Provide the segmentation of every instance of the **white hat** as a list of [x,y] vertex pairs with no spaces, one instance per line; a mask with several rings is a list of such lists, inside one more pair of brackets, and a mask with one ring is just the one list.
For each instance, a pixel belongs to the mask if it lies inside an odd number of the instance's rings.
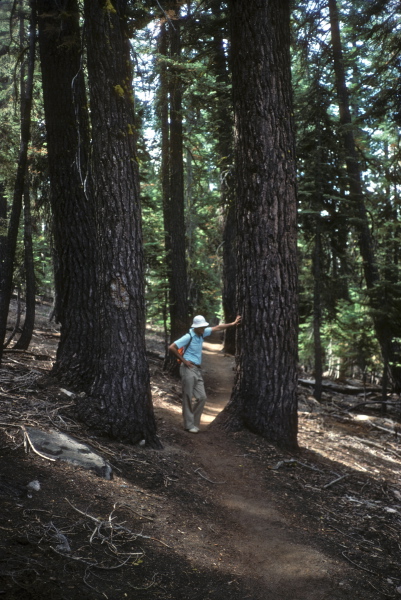
[[203,316],[199,315],[198,315],[193,318],[193,322],[191,326],[191,328],[207,327],[209,324],[204,318]]

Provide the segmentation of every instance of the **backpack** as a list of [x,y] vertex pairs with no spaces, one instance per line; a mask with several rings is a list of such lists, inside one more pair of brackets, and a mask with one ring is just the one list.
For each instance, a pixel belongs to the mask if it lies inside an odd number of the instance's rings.
[[[179,354],[180,354],[182,358],[184,354],[190,345],[192,341],[193,337],[189,331],[190,339],[190,340],[187,345],[182,347],[183,348],[178,349]],[[182,359],[177,359],[177,362],[180,363],[182,362]],[[203,336],[202,337],[203,339]]]

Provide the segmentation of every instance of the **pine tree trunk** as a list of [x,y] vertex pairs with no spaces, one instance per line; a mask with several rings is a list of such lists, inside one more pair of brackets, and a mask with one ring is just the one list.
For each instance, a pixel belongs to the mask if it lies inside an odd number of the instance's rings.
[[[164,192],[164,217],[167,273],[169,288],[170,341],[172,342],[183,335],[188,329],[189,322],[188,307],[188,288],[185,237],[184,190],[183,139],[182,108],[182,82],[179,68],[170,65],[167,74],[169,106],[169,155],[163,159],[168,162],[169,173],[168,186],[168,195]],[[178,2],[171,2],[170,15],[175,17],[172,22],[166,23],[167,43],[164,48],[172,60],[179,62],[181,54],[181,41],[180,6]],[[166,355],[164,368],[177,375],[177,360],[171,355]]]
[[[169,280],[168,258],[171,253],[171,249],[169,245],[169,237],[167,233],[168,209],[170,201],[170,147],[169,124],[169,108],[167,67],[168,45],[167,25],[164,22],[161,26],[158,42],[158,50],[161,57],[159,64],[159,84],[157,109],[159,118],[161,139],[161,172],[160,176],[161,180],[162,198],[163,214],[165,234],[164,243],[165,241],[166,267],[167,283]],[[165,361],[167,361],[169,341],[167,323],[167,313],[169,312],[168,291],[166,288],[165,297],[166,301],[163,307],[163,311],[165,334]],[[168,361],[164,366],[168,369]]]
[[17,172],[14,186],[13,201],[8,228],[7,242],[0,277],[0,362],[2,358],[3,346],[6,330],[9,307],[12,292],[13,270],[22,205],[27,169],[28,145],[30,138],[31,115],[35,53],[35,17],[32,11],[30,22],[29,35],[29,48],[26,80],[21,91],[21,128],[20,145],[17,168]]
[[314,372],[315,378],[314,397],[320,403],[322,396],[322,380],[323,376],[322,355],[321,330],[321,279],[322,275],[321,264],[321,255],[322,251],[321,246],[320,215],[316,216],[315,245],[313,255],[313,272],[314,284],[313,307],[313,327],[314,349]]
[[[172,266],[173,262],[172,228],[171,205],[170,172],[171,155],[170,150],[169,98],[169,89],[167,60],[169,53],[169,45],[168,25],[165,21],[161,26],[159,38],[159,53],[162,57],[159,66],[160,85],[159,90],[158,104],[161,134],[161,180],[163,207],[163,215],[165,235],[165,251],[166,269],[168,288],[166,295],[167,301],[165,312],[169,314],[171,321],[173,317],[171,309],[171,290],[174,286],[172,282],[173,272]],[[165,354],[164,369],[173,373],[177,370],[176,361],[172,359],[168,352],[168,346],[172,339],[168,337]]]
[[[233,200],[226,210],[223,238],[223,287],[222,302],[225,322],[229,323],[235,320],[237,313],[236,284],[237,276],[237,232],[235,204]],[[224,341],[224,352],[235,355],[236,351],[236,326],[225,330]]]
[[[179,69],[172,67],[170,71],[169,85],[170,99],[170,200],[167,234],[170,238],[170,245],[171,251],[168,262],[170,275],[170,302],[171,340],[173,341],[185,333],[188,328],[188,292],[185,241],[184,189],[182,101],[182,82]],[[179,18],[179,2],[175,9],[177,18],[174,22],[174,27],[169,27],[171,50],[171,59],[179,61],[181,54],[181,26]]]
[[[225,48],[223,29],[219,26],[215,32],[213,38],[214,58],[213,65],[218,85],[217,96],[216,116],[218,137],[217,148],[219,159],[219,164],[221,188],[221,204],[225,214],[223,238],[223,286],[222,301],[225,323],[233,322],[237,316],[236,297],[236,272],[237,268],[236,245],[237,237],[236,228],[235,201],[233,175],[233,129],[232,108],[228,92],[230,83]],[[224,352],[234,355],[236,350],[236,328],[230,328],[225,331],[224,338]],[[222,0],[215,0],[211,7],[216,21],[222,18]]]
[[150,389],[150,378],[145,349],[145,323],[144,276],[139,183],[134,137],[135,123],[131,65],[125,0],[107,0],[96,2],[85,0],[84,6],[87,46],[87,66],[89,79],[91,119],[93,140],[92,169],[92,184],[97,213],[98,254],[96,264],[88,264],[86,269],[95,269],[97,273],[97,289],[98,310],[95,326],[95,346],[92,350],[96,359],[95,377],[88,396],[78,405],[78,415],[94,430],[119,440],[134,443],[144,440],[150,445],[158,446]]
[[7,209],[8,207],[7,202],[7,198],[5,192],[5,186],[3,182],[0,182],[0,270],[3,271],[3,265],[5,257],[6,246],[7,242],[7,234],[6,236],[7,228]]
[[25,277],[26,286],[25,301],[25,319],[21,334],[13,348],[24,350],[28,349],[32,337],[35,320],[35,314],[36,302],[35,304],[36,288],[32,236],[32,219],[30,203],[30,195],[28,182],[26,182],[24,194],[24,255]]
[[38,18],[43,97],[45,112],[53,228],[56,302],[55,309],[55,320],[62,326],[56,361],[52,374],[65,384],[87,392],[93,379],[93,350],[95,346],[93,324],[96,312],[95,250],[96,246],[95,219],[88,174],[89,128],[84,78],[81,63],[81,50],[79,24],[79,12],[77,0],[66,0],[62,10],[57,0],[36,0]]
[[297,449],[297,266],[296,243],[296,188],[290,64],[290,23],[289,2],[281,0],[249,0],[245,3],[235,0],[229,3],[231,14],[232,66],[234,107],[238,250],[238,308],[243,320],[238,332],[240,343],[235,384],[231,399],[221,418],[229,428],[246,427],[283,447]]
[[[35,278],[33,254],[32,233],[32,225],[30,205],[30,196],[28,170],[25,178],[23,200],[24,214],[24,260],[26,288],[25,295],[25,319],[21,334],[18,340],[14,346],[15,349],[21,349],[26,350],[29,346],[33,332],[35,317]],[[21,2],[20,21],[20,44],[22,49],[25,44],[25,22],[22,9],[22,4]],[[21,90],[24,90],[25,80],[25,68],[21,67]]]

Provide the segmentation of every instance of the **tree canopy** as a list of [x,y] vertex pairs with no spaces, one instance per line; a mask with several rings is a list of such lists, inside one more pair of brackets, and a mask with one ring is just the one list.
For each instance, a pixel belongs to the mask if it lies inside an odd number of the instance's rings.
[[[243,276],[252,269],[252,256],[241,243],[249,216],[238,176],[238,122],[235,111],[235,54],[242,51],[251,64],[240,85],[244,94],[253,67],[262,55],[250,38],[239,50],[230,28],[230,18],[239,3],[205,0],[152,2],[148,0],[109,0],[99,3],[99,16],[111,22],[118,15],[122,36],[118,50],[107,35],[103,52],[96,48],[89,2],[66,0],[63,11],[54,0],[8,0],[0,4],[0,257],[3,276],[0,297],[4,319],[11,289],[19,289],[28,296],[28,270],[24,257],[24,226],[17,213],[23,198],[32,232],[32,251],[37,295],[55,298],[55,314],[63,332],[54,374],[86,389],[100,399],[99,357],[90,365],[88,348],[124,347],[127,324],[106,322],[107,266],[115,284],[113,293],[123,305],[126,292],[136,307],[132,326],[143,357],[138,361],[144,406],[149,402],[143,337],[144,325],[165,331],[166,340],[182,333],[193,314],[231,321],[242,306],[240,286],[252,293]],[[289,3],[291,45],[287,40],[293,81],[286,106],[294,105],[291,114],[278,113],[271,130],[284,136],[284,124],[294,120],[298,221],[299,304],[296,319],[288,321],[288,331],[295,336],[299,320],[298,366],[316,377],[316,398],[322,376],[373,378],[398,391],[401,386],[400,222],[400,116],[401,76],[399,5],[394,1],[313,0]],[[244,135],[244,171],[256,180],[270,155],[256,162],[263,145],[251,140],[250,128]],[[30,41],[38,36],[30,103],[26,105]],[[120,239],[136,250],[123,260],[116,247],[115,262],[108,240]],[[269,0],[267,26],[279,31],[280,4]],[[277,82],[270,62],[264,68],[270,85],[260,110],[273,106],[270,94]],[[267,225],[261,230],[259,247],[267,251],[266,262],[274,256]],[[21,106],[29,107],[29,140],[26,144],[26,167],[20,154],[28,115],[22,116]],[[12,265],[13,288],[6,290],[7,263]],[[262,18],[258,2],[249,4],[250,14]],[[235,339],[226,339],[226,351],[235,352]],[[112,63],[123,50],[127,65]],[[246,13],[238,16],[241,32],[246,26]],[[140,273],[136,281],[126,279],[129,272]],[[278,324],[274,311],[264,316]],[[18,178],[18,168],[24,172],[24,186]],[[114,329],[121,339],[110,343]],[[59,37],[59,18],[66,24]],[[260,220],[246,235],[253,237]],[[131,197],[127,206],[117,201]],[[36,35],[28,28],[33,21]]]

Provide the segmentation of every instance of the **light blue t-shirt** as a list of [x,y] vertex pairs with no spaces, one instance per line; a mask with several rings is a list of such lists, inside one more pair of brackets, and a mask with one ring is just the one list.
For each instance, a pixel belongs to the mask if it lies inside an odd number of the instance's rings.
[[184,353],[184,358],[189,361],[195,364],[200,365],[202,360],[202,352],[203,338],[211,335],[212,331],[212,327],[206,327],[203,336],[198,336],[191,328],[190,332],[181,337],[181,338],[174,342],[178,349],[189,345],[187,349]]

